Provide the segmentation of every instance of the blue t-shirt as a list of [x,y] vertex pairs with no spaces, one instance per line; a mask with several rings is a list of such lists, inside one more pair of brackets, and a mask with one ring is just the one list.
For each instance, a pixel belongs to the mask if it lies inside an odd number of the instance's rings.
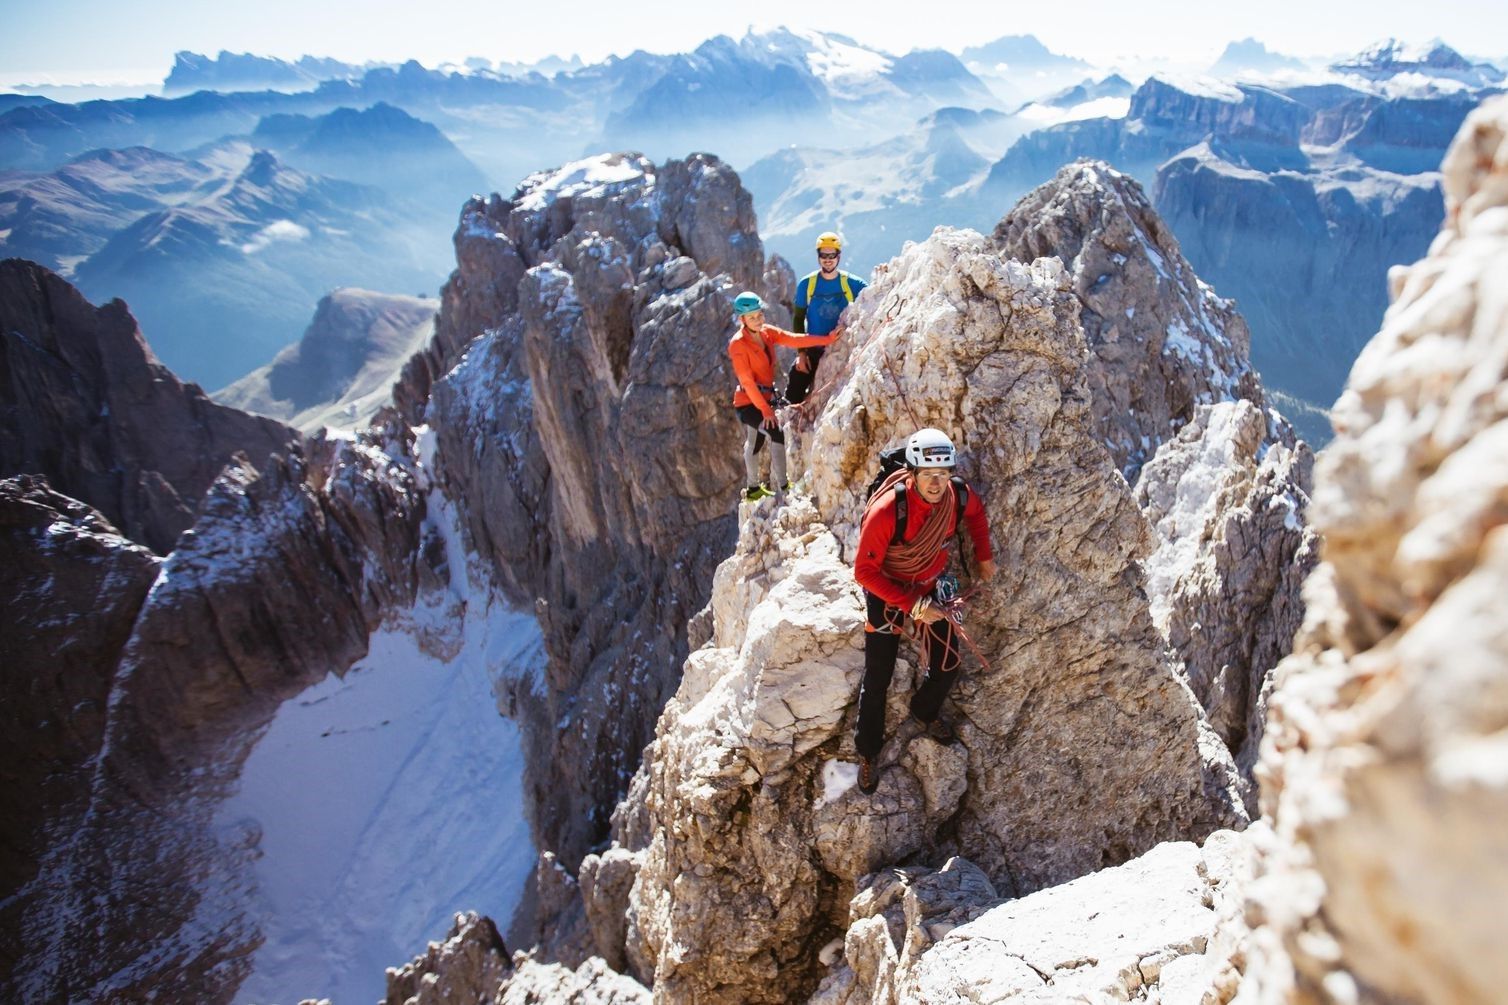
[[[823,278],[819,271],[803,277],[796,283],[795,307],[806,309],[805,328],[808,335],[826,335],[836,327],[839,317],[848,304],[839,275],[846,276],[849,288],[856,300],[866,284],[855,275],[841,271],[830,280]],[[807,295],[813,274],[818,279],[809,303]]]

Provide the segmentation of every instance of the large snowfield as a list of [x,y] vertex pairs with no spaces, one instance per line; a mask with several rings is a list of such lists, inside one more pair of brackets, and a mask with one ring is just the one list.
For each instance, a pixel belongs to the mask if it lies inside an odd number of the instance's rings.
[[[384,992],[384,970],[421,952],[428,940],[443,937],[454,911],[477,910],[506,924],[536,858],[522,810],[522,757],[516,725],[498,715],[483,652],[468,649],[448,665],[420,651],[414,633],[386,629],[373,637],[370,654],[342,679],[331,676],[284,705],[246,763],[239,793],[222,807],[218,819],[230,826],[251,817],[260,825],[262,855],[255,868],[260,892],[254,911],[266,939],[235,1001],[265,1005],[326,996],[337,1002],[378,1001]],[[536,658],[540,639],[533,618],[505,612],[489,620],[519,662]]]
[[536,677],[545,663],[539,629],[534,617],[511,610],[474,583],[476,560],[459,545],[452,508],[435,492],[431,497],[452,572],[451,588],[389,622],[372,637],[368,654],[341,679],[331,675],[282,706],[244,765],[239,791],[218,812],[220,829],[260,829],[260,857],[256,864],[257,898],[251,909],[265,939],[235,1000],[240,1005],[290,1005],[304,998],[329,998],[337,1003],[379,1001],[385,992],[384,972],[422,952],[429,940],[443,938],[456,911],[475,910],[506,926],[536,859],[523,809],[523,758],[517,726],[499,714],[495,688],[499,680]]

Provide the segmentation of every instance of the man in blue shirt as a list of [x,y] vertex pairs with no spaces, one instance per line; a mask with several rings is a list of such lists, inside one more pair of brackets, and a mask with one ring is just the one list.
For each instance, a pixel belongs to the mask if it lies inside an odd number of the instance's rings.
[[[832,232],[823,232],[815,243],[820,268],[797,281],[794,305],[794,331],[799,334],[826,335],[842,329],[840,322],[844,312],[866,285],[861,279],[838,268],[842,248],[840,236]],[[814,348],[800,351],[788,377],[786,398],[792,405],[804,401],[815,381],[816,370],[824,349]]]

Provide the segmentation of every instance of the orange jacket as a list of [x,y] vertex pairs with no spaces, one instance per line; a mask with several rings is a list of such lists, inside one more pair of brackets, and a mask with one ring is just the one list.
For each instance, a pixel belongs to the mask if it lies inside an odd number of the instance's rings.
[[797,335],[767,324],[762,328],[763,347],[757,343],[740,323],[738,333],[729,341],[728,350],[738,384],[733,399],[734,407],[756,405],[767,419],[775,416],[770,401],[774,393],[774,376],[776,365],[775,344],[801,349],[826,346],[837,338],[836,334],[817,336]]

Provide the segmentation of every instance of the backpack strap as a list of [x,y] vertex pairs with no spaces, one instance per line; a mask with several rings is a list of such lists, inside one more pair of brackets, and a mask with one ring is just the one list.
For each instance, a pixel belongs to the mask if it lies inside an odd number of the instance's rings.
[[969,498],[969,489],[967,484],[961,476],[953,475],[950,480],[954,489],[956,502],[955,521],[955,534],[961,529],[963,514]]
[[[854,301],[855,297],[849,282],[850,276],[846,271],[840,270],[839,275],[840,286],[845,297],[846,302],[850,304]],[[807,285],[806,298],[809,306],[814,298],[819,272],[813,272],[806,277]]]
[[904,478],[894,485],[895,499],[894,503],[895,527],[890,542],[891,546],[903,543],[908,521],[908,510],[907,491]]

